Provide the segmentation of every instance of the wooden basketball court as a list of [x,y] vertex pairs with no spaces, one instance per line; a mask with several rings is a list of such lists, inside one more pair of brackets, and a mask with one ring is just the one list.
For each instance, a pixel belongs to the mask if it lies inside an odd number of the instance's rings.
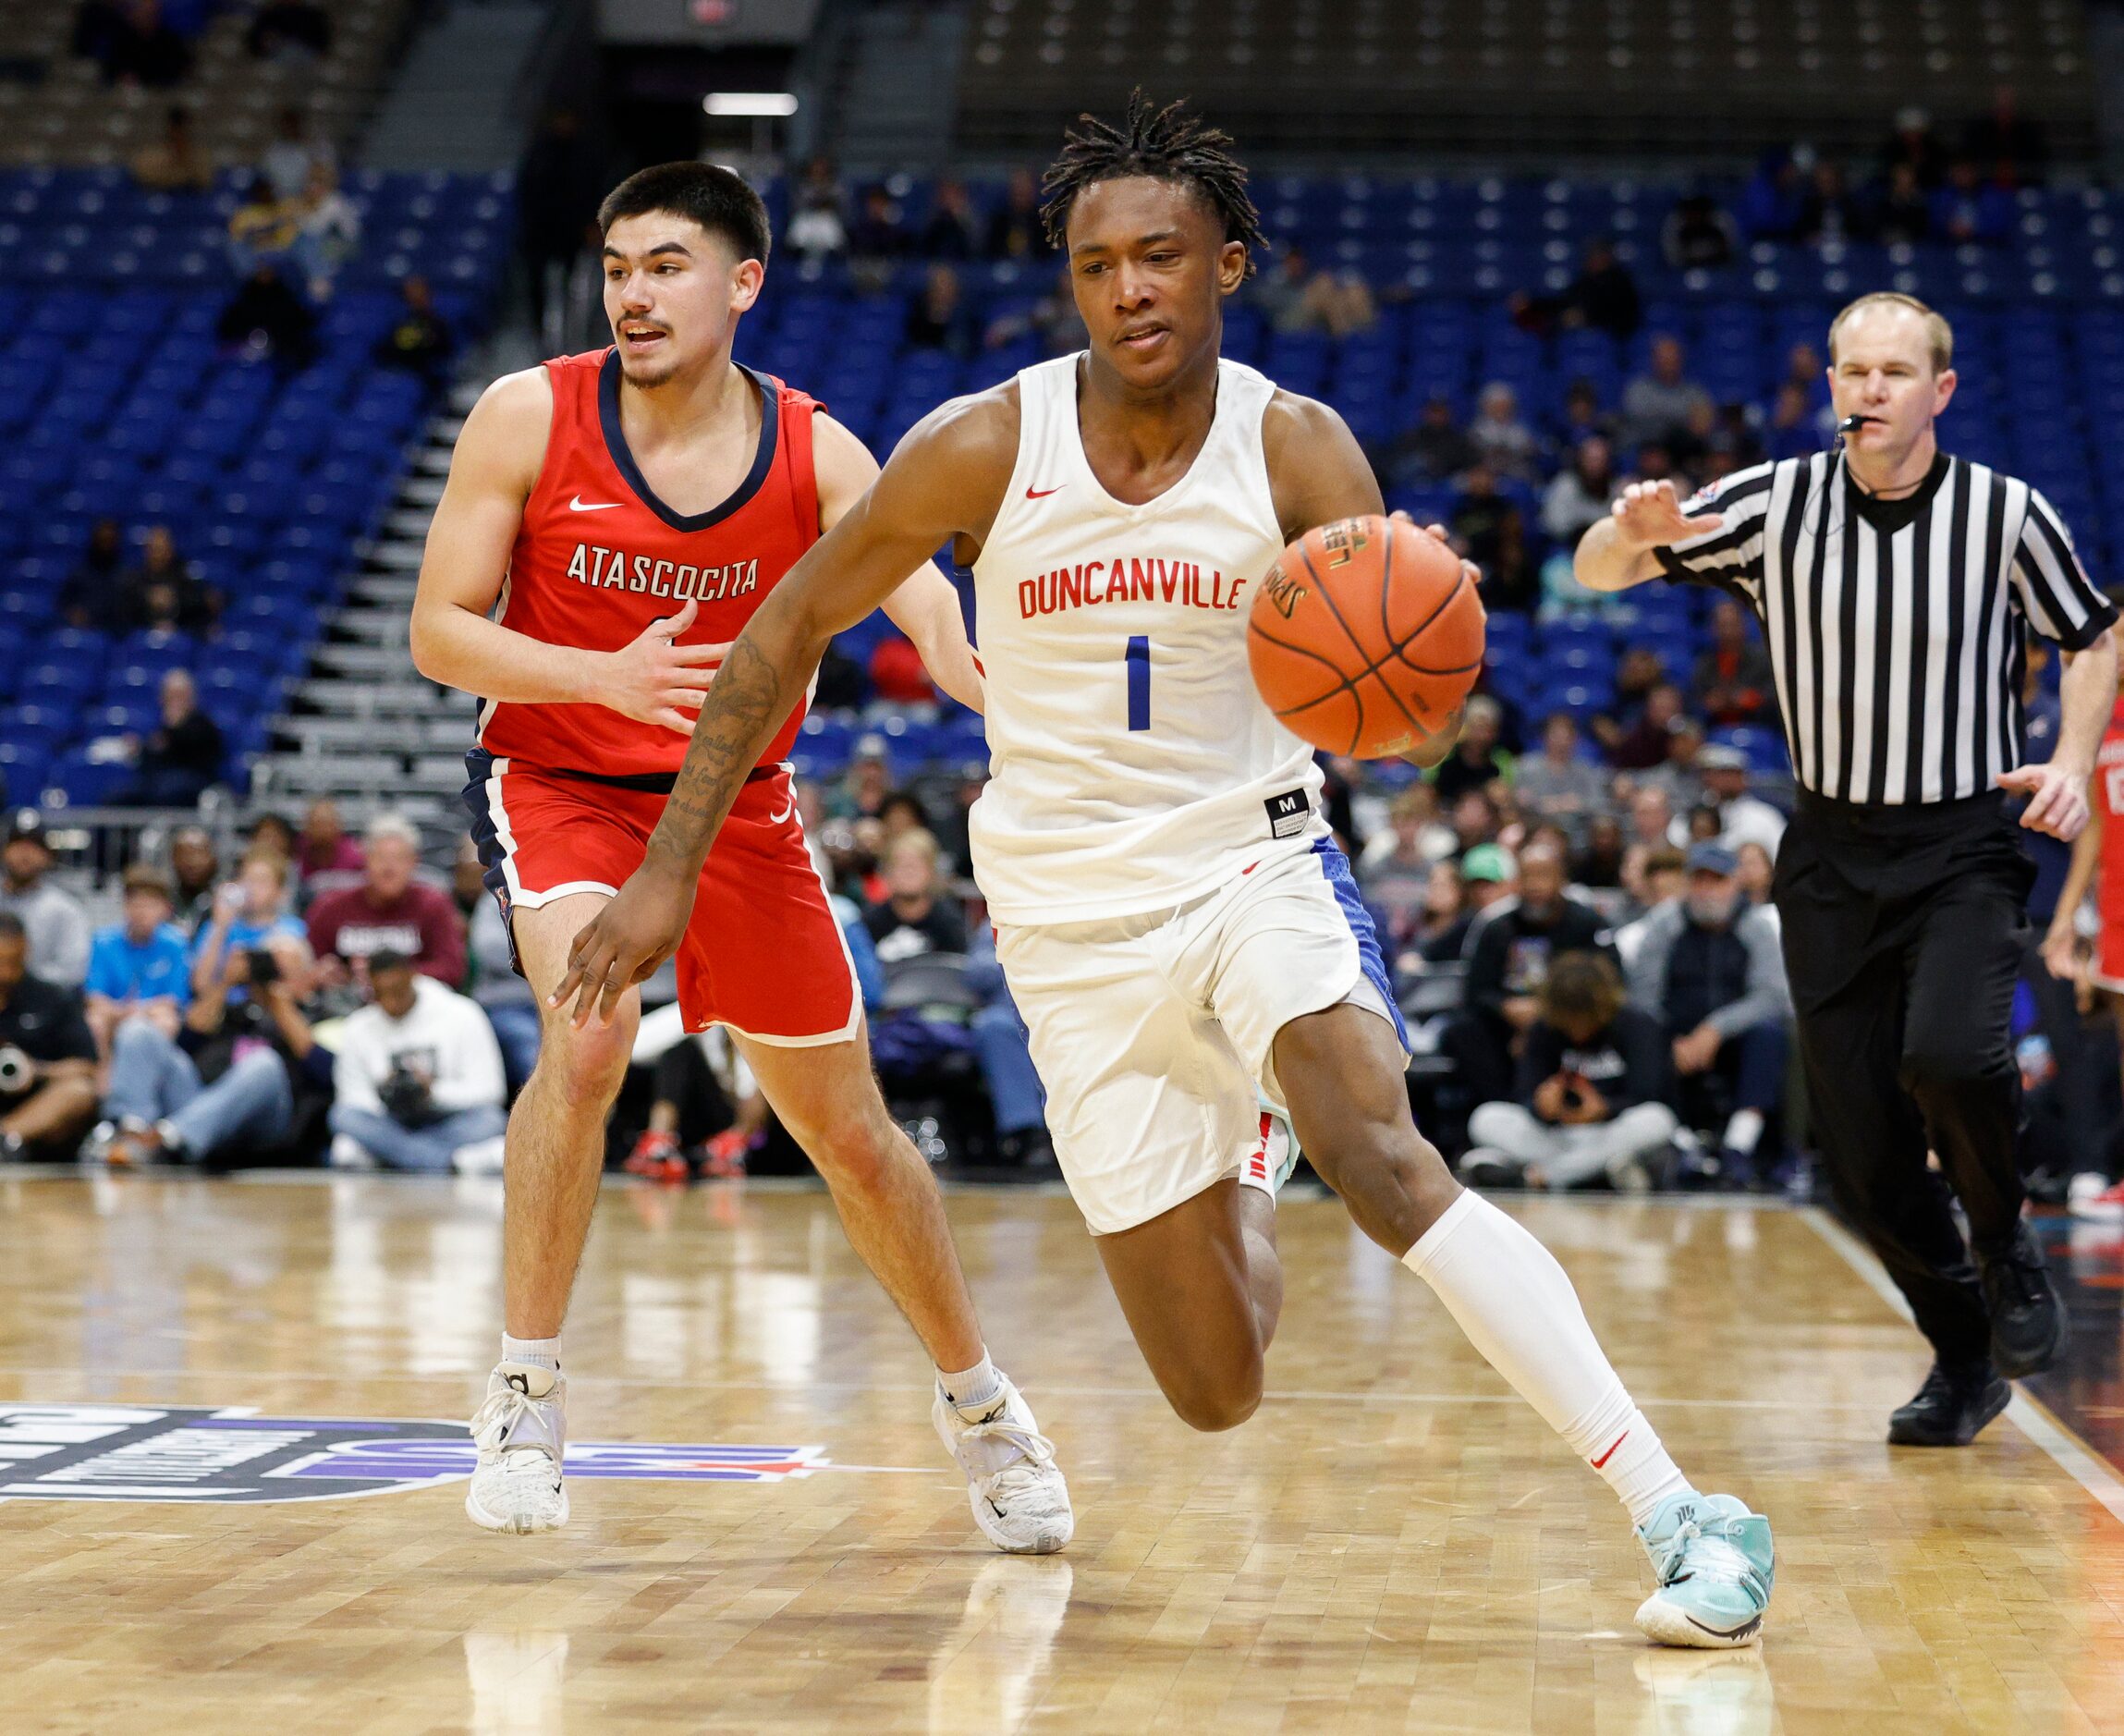
[[[1813,1215],[1751,1204],[1532,1201],[1520,1210],[1568,1265],[1622,1372],[1686,1467],[1772,1515],[1782,1555],[1767,1643],[1739,1655],[1655,1651],[1630,1625],[1646,1571],[1613,1498],[1478,1362],[1425,1289],[1354,1233],[1332,1201],[1288,1200],[1281,1216],[1290,1296],[1261,1413],[1236,1434],[1198,1437],[1171,1418],[1143,1373],[1068,1201],[1023,1192],[955,1194],[950,1207],[996,1357],[1024,1385],[1071,1473],[1077,1541],[1057,1559],[1001,1559],[983,1546],[927,1419],[928,1373],[914,1342],[845,1246],[823,1192],[737,1183],[677,1193],[608,1187],[568,1331],[573,1527],[554,1538],[494,1538],[463,1518],[458,1432],[379,1426],[467,1416],[495,1353],[499,1192],[493,1183],[312,1178],[223,1181],[15,1174],[0,1180],[0,1730],[334,1732],[1413,1730],[1687,1732],[2114,1731],[2124,1728],[2124,1485],[2025,1400],[1966,1453],[1890,1452],[1884,1420],[1923,1374],[1923,1349]],[[619,1443],[667,1443],[697,1450],[625,1455]]]

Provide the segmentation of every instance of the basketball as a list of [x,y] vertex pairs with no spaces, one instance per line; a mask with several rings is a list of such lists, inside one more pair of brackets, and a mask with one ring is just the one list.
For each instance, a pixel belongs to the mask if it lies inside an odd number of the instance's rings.
[[1287,727],[1322,751],[1365,759],[1394,757],[1442,726],[1465,698],[1481,670],[1485,642],[1485,612],[1458,553],[1434,534],[1408,522],[1368,515],[1316,527],[1288,546],[1256,592],[1250,615],[1249,654],[1253,679],[1264,703]]

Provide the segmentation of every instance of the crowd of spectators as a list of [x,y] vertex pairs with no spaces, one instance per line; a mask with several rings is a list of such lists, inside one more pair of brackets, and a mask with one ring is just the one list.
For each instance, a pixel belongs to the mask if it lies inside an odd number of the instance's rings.
[[[118,920],[96,928],[79,899],[54,878],[55,856],[37,810],[11,815],[0,869],[0,1157],[212,1165],[301,1164],[442,1173],[498,1172],[507,1107],[537,1062],[542,1018],[469,837],[447,879],[424,866],[418,830],[387,813],[350,837],[334,801],[320,798],[296,824],[269,812],[251,820],[234,862],[224,862],[203,826],[177,827],[161,857],[125,869]],[[883,738],[864,740],[851,774],[836,788],[803,790],[818,863],[847,939],[885,1089],[898,1098],[951,1100],[953,1150],[1031,1174],[1053,1174],[1041,1089],[985,924],[968,921],[965,818],[984,771],[970,766],[934,795],[894,785]],[[648,1175],[738,1174],[771,1133],[771,1119],[735,1051],[672,1031],[665,1045],[639,1057],[654,1080],[650,1122],[627,1166]],[[26,1057],[20,1075],[10,1070],[10,1045]]]
[[[490,1014],[487,977],[509,971],[507,940],[468,958],[466,894],[425,874],[413,826],[388,813],[372,821],[360,843],[347,836],[334,802],[319,800],[299,827],[270,813],[252,822],[239,860],[227,872],[203,827],[183,826],[170,838],[166,864],[137,861],[123,873],[120,920],[94,931],[80,901],[53,880],[55,856],[37,810],[11,816],[0,866],[0,1156],[66,1158],[77,1151],[113,1164],[332,1162],[339,1167],[478,1173],[498,1171],[505,1106],[536,1057],[538,1021]],[[492,996],[496,1007],[526,1008],[529,993]],[[475,928],[483,894],[475,873],[469,886]]]

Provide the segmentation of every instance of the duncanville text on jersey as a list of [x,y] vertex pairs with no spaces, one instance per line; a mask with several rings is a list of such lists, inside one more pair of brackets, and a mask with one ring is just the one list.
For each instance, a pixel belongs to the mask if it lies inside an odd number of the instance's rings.
[[737,561],[725,566],[700,567],[578,543],[565,574],[591,587],[616,588],[681,601],[712,602],[753,592],[759,584],[759,561],[755,558]]
[[1246,579],[1228,580],[1214,569],[1205,579],[1200,564],[1178,560],[1117,558],[1111,562],[1095,559],[1020,581],[1017,588],[1022,619],[1105,603],[1166,601],[1202,610],[1236,610]]

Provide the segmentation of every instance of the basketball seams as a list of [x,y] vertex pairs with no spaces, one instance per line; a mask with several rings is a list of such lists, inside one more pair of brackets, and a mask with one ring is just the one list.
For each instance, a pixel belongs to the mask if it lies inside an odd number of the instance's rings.
[[[1464,566],[1457,571],[1452,583],[1407,635],[1393,631],[1392,606],[1395,543],[1398,528],[1388,520],[1379,583],[1380,617],[1385,654],[1373,659],[1330,587],[1324,581],[1311,544],[1322,527],[1317,527],[1290,546],[1328,614],[1361,666],[1356,672],[1347,671],[1328,651],[1290,642],[1249,621],[1249,633],[1259,633],[1264,646],[1297,655],[1335,674],[1336,685],[1290,707],[1271,710],[1285,724],[1347,696],[1355,711],[1354,728],[1341,752],[1355,753],[1365,739],[1366,683],[1373,683],[1412,730],[1428,734],[1428,727],[1383,672],[1389,667],[1433,679],[1450,679],[1480,671],[1483,659],[1438,668],[1417,662],[1408,653],[1439,620],[1459,605],[1469,582]],[[1369,701],[1370,709],[1377,709],[1379,700]]]
[[[1307,538],[1301,538],[1297,545],[1313,586],[1313,592],[1326,605],[1361,662],[1369,662],[1368,654],[1342,616],[1312,559]],[[1343,751],[1350,753],[1363,736],[1364,700],[1356,683],[1363,675],[1352,678],[1337,667],[1343,676],[1343,685],[1356,708],[1357,715],[1349,746]],[[1308,532],[1308,538],[1317,532]]]

